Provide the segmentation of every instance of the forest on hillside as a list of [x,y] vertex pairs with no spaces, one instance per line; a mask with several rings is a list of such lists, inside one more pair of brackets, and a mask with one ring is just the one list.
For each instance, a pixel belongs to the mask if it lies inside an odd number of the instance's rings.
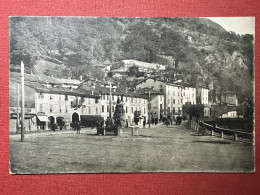
[[43,71],[45,75],[52,75],[61,78],[74,77],[78,78],[82,74],[83,78],[94,77],[103,79],[104,75],[97,65],[109,61],[114,69],[120,66],[122,60],[129,59],[133,59],[146,62],[163,64],[167,66],[166,77],[171,78],[178,74],[181,79],[189,83],[193,83],[198,86],[205,85],[211,89],[211,97],[213,98],[219,91],[233,91],[238,93],[241,102],[253,95],[254,67],[254,39],[253,35],[238,35],[233,32],[228,32],[219,25],[205,18],[128,18],[106,17],[10,17],[10,67],[17,67],[23,59],[27,72],[33,72],[37,74],[39,65],[42,66],[41,62],[49,62],[49,68]]

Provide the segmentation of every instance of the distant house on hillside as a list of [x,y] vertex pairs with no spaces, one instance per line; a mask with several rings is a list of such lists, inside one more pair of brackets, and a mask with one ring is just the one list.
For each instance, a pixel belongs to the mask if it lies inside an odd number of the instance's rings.
[[166,66],[164,65],[152,63],[143,62],[135,60],[123,60],[122,62],[124,63],[124,67],[126,71],[132,66],[136,66],[138,67],[140,72],[148,72],[153,70],[157,70],[157,71],[161,70],[165,70],[166,68]]

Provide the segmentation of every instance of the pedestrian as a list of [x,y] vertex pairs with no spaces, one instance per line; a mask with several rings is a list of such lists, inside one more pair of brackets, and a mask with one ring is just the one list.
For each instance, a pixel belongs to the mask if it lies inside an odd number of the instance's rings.
[[146,119],[144,119],[143,122],[143,128],[145,128],[146,124]]
[[100,133],[100,122],[97,120],[96,122],[97,134],[98,136]]
[[173,125],[173,120],[171,116],[170,121],[170,125]]
[[80,134],[81,127],[80,126],[80,122],[77,122],[76,125],[77,134]]
[[126,126],[124,127],[128,128],[128,119],[126,119]]

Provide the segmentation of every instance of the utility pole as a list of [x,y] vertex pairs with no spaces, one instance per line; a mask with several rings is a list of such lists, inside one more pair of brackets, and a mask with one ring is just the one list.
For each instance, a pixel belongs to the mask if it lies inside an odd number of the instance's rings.
[[151,117],[151,112],[150,114],[151,110],[151,106],[150,93],[150,88],[148,94],[149,92],[149,98],[148,102],[149,100],[148,109],[148,115],[149,127],[150,129]]
[[21,60],[21,141],[24,141],[24,108],[25,104],[24,93],[24,64]]
[[19,99],[20,92],[19,94],[20,89],[20,85],[21,84],[17,83],[17,94],[18,92],[17,99],[17,113],[16,128],[16,133],[20,132],[19,131],[20,120],[19,116],[20,118],[19,113],[19,107],[20,97]]
[[112,94],[111,90],[112,86],[111,82],[109,82],[109,118],[112,119]]

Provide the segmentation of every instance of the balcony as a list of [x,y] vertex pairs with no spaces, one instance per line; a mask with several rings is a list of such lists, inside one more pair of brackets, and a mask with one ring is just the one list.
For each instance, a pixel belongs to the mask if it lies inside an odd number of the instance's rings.
[[77,100],[71,101],[71,108],[80,108],[82,106],[82,102],[81,101],[76,99]]

